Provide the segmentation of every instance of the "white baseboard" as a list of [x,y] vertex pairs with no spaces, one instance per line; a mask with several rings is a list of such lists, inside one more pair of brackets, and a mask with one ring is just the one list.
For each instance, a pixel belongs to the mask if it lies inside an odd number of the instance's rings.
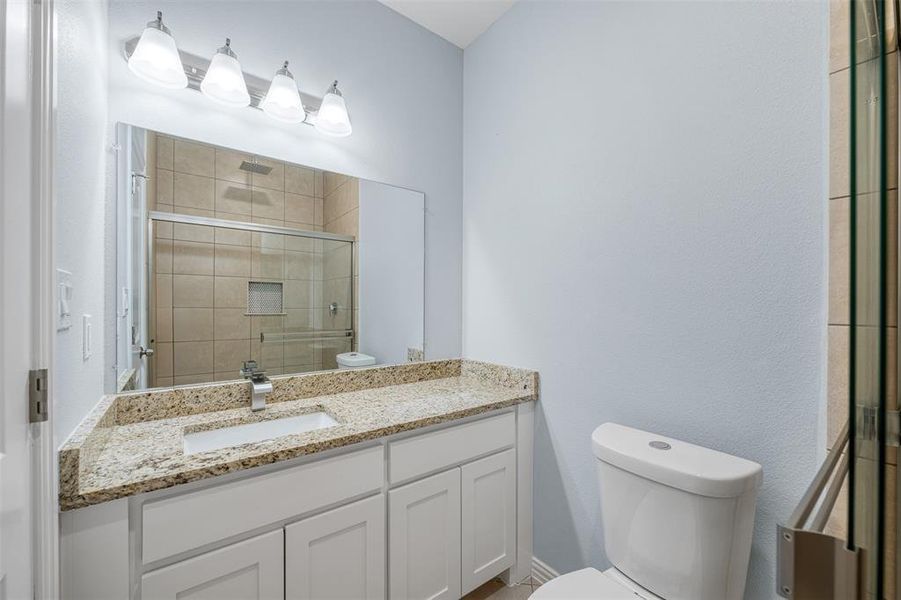
[[536,557],[532,556],[531,575],[535,582],[542,585],[559,576],[560,574],[551,567]]

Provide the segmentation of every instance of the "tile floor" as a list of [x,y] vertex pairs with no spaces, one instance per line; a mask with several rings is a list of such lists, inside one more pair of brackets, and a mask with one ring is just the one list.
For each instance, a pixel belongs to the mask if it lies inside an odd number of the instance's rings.
[[538,588],[540,584],[535,583],[530,579],[514,586],[508,587],[499,579],[494,579],[466,595],[462,600],[527,600],[533,591]]

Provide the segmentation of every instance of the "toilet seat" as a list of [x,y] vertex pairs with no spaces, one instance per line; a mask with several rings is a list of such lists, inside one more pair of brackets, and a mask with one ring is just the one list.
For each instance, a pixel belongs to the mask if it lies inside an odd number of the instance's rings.
[[530,600],[663,600],[643,589],[627,585],[627,579],[613,569],[603,572],[593,568],[586,568],[565,574],[548,581],[530,596]]

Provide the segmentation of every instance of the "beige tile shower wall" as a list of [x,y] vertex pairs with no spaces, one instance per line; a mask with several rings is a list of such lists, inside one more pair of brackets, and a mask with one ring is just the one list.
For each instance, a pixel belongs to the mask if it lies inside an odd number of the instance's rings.
[[[849,236],[850,230],[850,75],[849,28],[850,6],[848,0],[832,0],[830,4],[830,46],[829,69],[830,109],[829,248],[828,351],[827,378],[827,448],[831,450],[839,433],[847,420],[849,389],[848,364],[849,360],[850,286],[849,282],[850,258]],[[898,185],[898,56],[894,27],[890,27],[886,41],[887,131],[886,147],[888,151],[889,215],[888,263],[886,277],[886,301],[888,313],[888,372],[887,401],[890,409],[897,408],[897,337]],[[886,477],[887,483],[886,597],[895,598],[896,520],[896,449],[890,448]],[[844,493],[833,512],[828,531],[841,537],[846,533],[847,506]],[[878,329],[874,326],[871,331],[858,327],[858,336],[877,335]],[[887,3],[886,23],[893,24],[892,3]],[[873,454],[876,449],[863,447],[863,453]],[[865,195],[858,198],[860,202],[868,201]],[[873,470],[861,469],[863,475]]]
[[[334,300],[339,306],[337,314],[333,315],[327,310],[323,317],[329,328],[340,329],[352,326],[355,332],[359,332],[359,297],[358,244],[351,245],[334,243],[325,251],[323,281],[326,305]],[[328,232],[352,236],[359,241],[359,179],[345,175],[325,172],[323,178],[324,186],[323,219],[324,230]],[[323,368],[334,368],[333,357],[330,353],[323,357]],[[357,350],[357,339],[355,338],[351,348],[339,348],[340,351]],[[353,266],[352,281],[348,264],[352,258],[348,254],[352,251]],[[350,291],[353,290],[352,315],[351,313]]]
[[[271,374],[321,369],[320,352],[310,343],[260,343],[260,332],[312,328],[322,308],[322,242],[312,239],[200,226],[159,222],[156,227],[154,260],[155,310],[152,318],[156,341],[154,385],[161,386],[237,378],[242,361],[255,358]],[[268,174],[250,173],[239,168],[242,161],[254,162],[253,155],[162,135],[152,135],[156,165],[153,210],[320,231],[323,224],[323,172],[257,156],[257,162],[273,168]],[[246,316],[247,283],[251,281],[278,281],[284,283],[285,316]]]

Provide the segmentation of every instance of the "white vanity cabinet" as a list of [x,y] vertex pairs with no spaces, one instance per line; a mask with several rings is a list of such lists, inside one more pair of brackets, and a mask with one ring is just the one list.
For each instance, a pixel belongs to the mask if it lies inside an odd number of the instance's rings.
[[289,600],[323,600],[331,598],[340,599],[378,600],[385,597],[385,568],[386,564],[385,507],[384,495],[379,495],[296,522],[285,527],[285,597]]
[[171,565],[144,575],[141,581],[142,597],[146,600],[282,600],[285,592],[283,549],[283,531],[277,530]]
[[390,598],[399,600],[458,599],[514,565],[516,557],[515,534],[516,522],[515,451],[510,449],[391,490],[389,494],[389,564]]
[[462,466],[461,470],[461,530],[462,546],[461,551],[462,595],[468,593],[513,565],[516,559],[516,452],[511,449]]
[[456,468],[389,491],[389,568],[390,598],[412,600],[455,600],[461,597],[461,523],[460,470]]
[[123,600],[226,599],[256,600],[352,598],[356,600],[455,600],[499,574],[514,582],[529,576],[531,561],[532,402],[515,407],[414,432],[403,433],[275,465],[65,512],[61,516],[61,596],[66,600]]

